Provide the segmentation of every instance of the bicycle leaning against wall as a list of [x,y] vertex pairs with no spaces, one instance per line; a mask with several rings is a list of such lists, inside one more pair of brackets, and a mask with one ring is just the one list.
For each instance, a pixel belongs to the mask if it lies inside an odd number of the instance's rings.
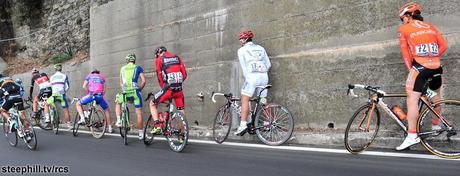
[[[457,131],[460,121],[460,100],[440,99],[442,100],[433,103],[430,99],[431,95],[427,94],[429,80],[425,87],[419,102],[419,117],[417,123],[417,133],[421,140],[421,144],[430,152],[438,156],[445,158],[460,158],[460,136]],[[407,127],[403,122],[390,108],[382,99],[393,97],[400,98],[405,98],[406,94],[390,94],[385,92],[378,87],[369,86],[358,84],[348,85],[348,94],[354,97],[359,97],[352,91],[356,88],[366,89],[369,93],[368,102],[357,109],[349,121],[345,131],[345,136],[344,140],[346,149],[353,154],[357,154],[368,148],[374,140],[379,129],[380,123],[380,113],[379,108],[383,110],[397,125],[401,127],[402,131],[407,135]],[[437,122],[441,128],[433,128],[435,122]]]
[[[291,138],[294,128],[294,120],[290,111],[285,107],[276,103],[271,103],[267,104],[261,103],[261,99],[260,94],[266,89],[272,88],[270,85],[256,87],[262,89],[259,93],[256,98],[249,100],[256,105],[250,111],[250,122],[248,125],[247,133],[252,135],[257,134],[258,138],[265,144],[274,146],[283,144]],[[241,112],[241,107],[238,103],[241,99],[235,97],[230,93],[226,94],[213,92],[211,98],[214,103],[216,103],[215,96],[225,96],[227,103],[220,107],[215,118],[213,126],[213,138],[218,144],[222,143],[227,139],[232,127],[232,113],[236,113],[239,117]]]

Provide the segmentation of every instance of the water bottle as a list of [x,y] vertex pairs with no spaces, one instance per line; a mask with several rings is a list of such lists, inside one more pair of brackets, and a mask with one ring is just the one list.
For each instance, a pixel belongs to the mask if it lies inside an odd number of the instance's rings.
[[428,88],[427,91],[426,96],[430,99],[431,99],[438,94],[434,91]]
[[392,106],[391,110],[393,111],[400,120],[406,120],[407,116],[405,112],[397,105],[393,105],[395,106]]

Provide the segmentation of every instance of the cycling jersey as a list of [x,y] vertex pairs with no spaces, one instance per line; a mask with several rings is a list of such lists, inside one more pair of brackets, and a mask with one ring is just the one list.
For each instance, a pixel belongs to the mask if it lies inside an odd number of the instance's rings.
[[246,79],[249,77],[256,77],[261,75],[268,74],[267,73],[271,66],[268,56],[264,48],[252,42],[248,42],[242,47],[238,50],[238,55],[239,61],[243,71],[243,75]]
[[157,57],[155,61],[157,76],[160,86],[160,87],[164,87],[164,84],[167,83],[170,87],[171,89],[175,91],[179,91],[182,89],[182,85],[183,81],[187,78],[187,74],[185,68],[185,67],[180,57],[174,54],[169,52],[165,52],[162,56]]
[[0,105],[1,109],[7,111],[12,107],[13,107],[14,103],[20,103],[18,106],[18,110],[24,110],[22,96],[20,95],[21,87],[10,78],[8,77],[2,77],[4,78],[0,78],[0,96],[3,101]]
[[430,23],[417,20],[414,20],[409,23],[400,26],[398,30],[399,34],[400,42],[400,46],[403,58],[407,69],[411,69],[413,60],[417,61],[421,65],[426,68],[430,69],[434,69],[439,68],[441,64],[440,60],[440,56],[445,52],[447,48],[447,44],[441,33]]
[[143,68],[139,66],[132,63],[128,63],[127,65],[123,66],[120,70],[120,78],[122,79],[123,87],[122,87],[124,91],[132,91],[137,90],[140,88],[139,87],[138,83],[137,83],[141,73],[143,73]]
[[104,93],[104,88],[105,78],[103,74],[90,74],[86,76],[85,81],[87,81],[88,85],[87,83],[88,89],[88,93],[91,94]]
[[52,90],[53,94],[59,94],[63,95],[64,94],[68,91],[69,87],[69,83],[68,76],[64,74],[63,73],[58,71],[50,78],[50,82],[52,86]]
[[[252,97],[255,91],[259,92],[259,90],[255,87],[259,86],[263,86],[268,84],[268,70],[270,69],[271,65],[270,61],[266,52],[264,48],[251,42],[248,42],[242,47],[238,50],[238,56],[245,80],[242,89],[241,94]],[[261,95],[261,97],[267,97],[267,90],[264,90]]]

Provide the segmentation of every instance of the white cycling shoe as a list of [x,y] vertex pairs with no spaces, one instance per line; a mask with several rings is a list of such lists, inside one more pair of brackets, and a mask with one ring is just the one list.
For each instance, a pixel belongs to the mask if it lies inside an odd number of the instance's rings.
[[399,151],[403,150],[411,146],[420,142],[420,139],[417,134],[408,134],[408,135],[400,146],[396,147],[396,150]]
[[243,125],[245,126],[240,126],[238,127],[236,132],[233,134],[237,135],[240,135],[247,130],[247,125]]

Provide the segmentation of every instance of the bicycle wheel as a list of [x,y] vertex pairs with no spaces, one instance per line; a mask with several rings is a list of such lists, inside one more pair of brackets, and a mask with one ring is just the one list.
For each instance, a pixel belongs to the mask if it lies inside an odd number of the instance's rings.
[[12,132],[10,132],[9,128],[10,124],[9,124],[8,120],[3,119],[3,131],[6,138],[9,144],[10,145],[14,147],[16,146],[18,141],[17,130],[15,130]]
[[274,103],[270,103],[259,110],[256,115],[255,120],[255,124],[256,133],[259,139],[265,144],[273,146],[280,145],[284,143],[289,140],[292,135],[294,127],[294,120],[292,115],[289,110],[285,107],[281,105]]
[[183,113],[178,111],[174,111],[176,112],[172,112],[171,116],[169,118],[167,123],[167,127],[165,136],[171,149],[172,150],[176,152],[180,152],[184,150],[184,149],[187,144],[189,134],[189,130],[188,123]]
[[50,110],[49,114],[50,112],[50,118],[52,121],[52,126],[54,134],[57,135],[59,131],[59,117],[56,107],[53,105],[51,105],[49,109]]
[[80,119],[80,116],[77,112],[74,119],[74,120],[72,132],[73,136],[75,136],[75,138],[78,134],[79,127],[80,125],[78,123]]
[[50,125],[50,123],[45,122],[45,118],[43,110],[40,110],[37,112],[38,114],[36,119],[34,116],[35,124],[38,126],[42,129],[45,130],[53,130],[52,125]]
[[[36,150],[37,146],[37,139],[36,134],[29,120],[24,120],[24,126],[22,130],[23,130],[24,135],[23,139],[25,143],[30,150]],[[28,124],[30,125],[25,125]]]
[[372,104],[365,104],[358,109],[353,115],[347,125],[345,132],[344,143],[345,141],[345,147],[349,152],[353,154],[357,154],[368,148],[375,138],[379,129],[380,121],[380,115],[377,107],[374,108],[372,114],[369,113],[372,108]]
[[154,136],[155,135],[150,132],[154,127],[155,123],[151,115],[150,115],[145,126],[143,130],[144,130],[144,136],[143,141],[146,146],[148,146],[152,144],[153,142]]
[[127,107],[122,110],[121,121],[122,123],[120,127],[119,128],[120,134],[123,139],[124,144],[126,145],[128,144],[127,139],[128,138],[127,135],[129,131],[129,111]]
[[96,108],[95,111],[92,112],[90,119],[90,130],[93,136],[94,137],[99,139],[100,138],[104,135],[106,130],[107,124],[104,111]]
[[230,132],[232,124],[232,115],[230,107],[227,105],[223,105],[219,110],[216,115],[213,126],[213,137],[214,141],[220,144],[224,142],[227,138]]
[[[421,114],[418,120],[418,127],[417,131],[421,139],[421,143],[427,150],[436,155],[445,158],[460,158],[460,134],[457,133],[460,128],[460,101],[456,100],[442,100],[432,105],[435,110],[441,110],[440,114],[442,119],[447,122],[447,124],[440,122],[437,116],[432,111],[427,108]],[[438,124],[442,128],[436,129],[432,129],[433,124]]]

